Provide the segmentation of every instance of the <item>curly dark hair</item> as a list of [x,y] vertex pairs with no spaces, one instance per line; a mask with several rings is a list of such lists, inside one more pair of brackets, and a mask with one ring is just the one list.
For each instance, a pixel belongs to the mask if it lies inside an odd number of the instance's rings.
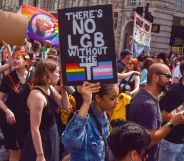
[[107,140],[109,146],[112,152],[115,159],[116,160],[122,160],[130,151],[135,150],[140,154],[142,150],[143,150],[147,151],[150,147],[151,141],[151,137],[148,131],[141,126],[133,122],[125,121],[127,122],[122,122],[121,124],[117,124],[117,125],[109,136]]

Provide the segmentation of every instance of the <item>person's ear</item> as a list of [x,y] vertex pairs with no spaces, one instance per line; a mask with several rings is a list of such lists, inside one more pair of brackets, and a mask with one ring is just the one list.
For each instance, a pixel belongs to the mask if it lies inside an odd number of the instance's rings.
[[136,152],[137,154],[136,150],[133,150],[129,152],[130,157],[131,161],[134,161],[136,157]]
[[96,103],[100,102],[100,98],[101,99],[99,95],[95,95],[94,98],[95,102],[98,102]]

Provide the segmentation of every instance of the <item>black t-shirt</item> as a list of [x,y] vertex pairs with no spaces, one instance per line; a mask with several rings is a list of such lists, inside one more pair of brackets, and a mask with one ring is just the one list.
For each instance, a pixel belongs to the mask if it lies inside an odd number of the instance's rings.
[[117,72],[119,73],[123,72],[124,68],[125,68],[126,64],[122,63],[124,62],[118,61],[117,66]]
[[[162,99],[160,102],[161,111],[162,110],[163,110],[167,112],[171,112],[172,111],[183,103],[184,103],[184,85],[181,83],[176,83],[178,84],[173,85],[169,91],[167,93]],[[170,142],[177,144],[183,144],[184,142],[184,125],[176,125],[172,130],[167,136],[165,139]]]

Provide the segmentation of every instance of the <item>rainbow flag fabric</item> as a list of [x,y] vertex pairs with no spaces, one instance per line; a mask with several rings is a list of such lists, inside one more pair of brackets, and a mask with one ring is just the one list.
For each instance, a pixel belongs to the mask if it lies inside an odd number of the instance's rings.
[[42,43],[45,41],[43,40],[50,40],[53,46],[55,47],[59,47],[59,40],[58,25],[58,21],[53,15],[46,11],[32,6],[26,5],[22,5],[21,10],[21,14],[28,17],[29,21],[27,32],[27,34],[26,32],[28,38],[36,40]]
[[79,64],[75,63],[69,63],[71,64],[66,64],[66,73],[67,81],[84,81],[86,79],[86,75],[85,72],[86,74],[85,68],[81,67],[79,67]]
[[107,61],[103,62],[98,62],[98,66],[97,67],[93,67],[92,69],[93,73],[93,79],[96,80],[108,79],[112,79],[113,78],[113,74],[112,61]]

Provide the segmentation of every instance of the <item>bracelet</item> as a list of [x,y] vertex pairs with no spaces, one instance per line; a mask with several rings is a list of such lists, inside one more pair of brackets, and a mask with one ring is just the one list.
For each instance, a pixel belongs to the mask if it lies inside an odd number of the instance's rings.
[[174,126],[174,124],[170,121],[166,123],[166,126],[172,129]]
[[41,153],[39,154],[37,154],[37,156],[41,156],[45,154]]

